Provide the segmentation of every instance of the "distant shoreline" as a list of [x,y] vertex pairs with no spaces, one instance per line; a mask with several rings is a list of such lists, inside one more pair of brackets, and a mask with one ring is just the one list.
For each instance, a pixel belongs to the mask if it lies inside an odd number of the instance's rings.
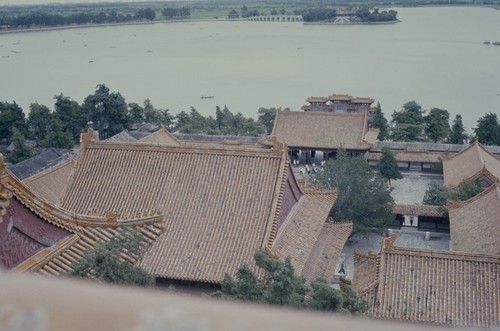
[[400,20],[395,20],[391,21],[373,22],[303,22],[304,25],[334,25],[338,26],[345,25],[378,25],[391,24],[395,24],[401,22]]
[[[22,33],[29,32],[39,32],[61,30],[70,29],[99,27],[137,25],[144,25],[166,23],[175,23],[198,22],[207,22],[230,21],[248,21],[243,19],[223,19],[219,18],[217,19],[203,18],[201,19],[190,19],[168,20],[146,21],[134,21],[126,22],[106,23],[76,24],[46,27],[17,28],[9,29],[0,29],[0,34]],[[342,23],[324,22],[301,22],[305,25],[372,25],[393,24],[401,22],[399,19],[394,21],[374,22],[346,22]],[[257,20],[255,23],[259,23]]]

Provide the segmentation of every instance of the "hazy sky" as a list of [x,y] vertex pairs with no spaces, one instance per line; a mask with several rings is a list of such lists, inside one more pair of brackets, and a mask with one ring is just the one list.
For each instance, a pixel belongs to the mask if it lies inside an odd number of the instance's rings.
[[146,0],[62,0],[58,1],[44,0],[0,0],[0,6],[9,5],[21,5],[36,4],[59,3],[86,3],[107,2],[143,2]]

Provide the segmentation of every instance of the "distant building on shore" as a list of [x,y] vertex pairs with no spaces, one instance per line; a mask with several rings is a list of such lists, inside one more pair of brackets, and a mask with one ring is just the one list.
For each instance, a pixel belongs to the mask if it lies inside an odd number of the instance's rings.
[[310,104],[301,107],[302,110],[307,111],[313,111],[336,112],[343,113],[368,111],[369,115],[374,113],[372,106],[375,100],[370,98],[364,97],[354,97],[350,95],[346,94],[333,94],[327,97],[310,97],[305,100]]
[[228,19],[238,19],[240,18],[239,14],[236,10],[232,9],[229,13],[228,15]]

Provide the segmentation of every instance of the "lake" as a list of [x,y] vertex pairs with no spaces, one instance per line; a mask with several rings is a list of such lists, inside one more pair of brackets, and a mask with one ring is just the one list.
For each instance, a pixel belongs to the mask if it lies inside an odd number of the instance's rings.
[[81,103],[85,97],[94,92],[96,85],[104,83],[113,91],[119,91],[128,102],[142,103],[148,97],[156,108],[169,108],[173,114],[193,106],[204,115],[215,114],[216,105],[256,118],[258,107],[286,107],[299,111],[308,96],[327,96],[333,93],[372,98],[380,102],[387,119],[407,101],[416,100],[426,109],[437,107],[446,109],[453,115],[462,114],[468,132],[486,112],[500,113],[500,46],[484,45],[485,40],[500,41],[500,11],[488,8],[460,7],[426,7],[422,8],[397,8],[401,23],[384,25],[360,25],[338,26],[279,22],[214,21],[95,27],[7,34],[0,34],[0,101],[16,101],[28,114],[30,102],[38,102],[53,108],[53,96],[61,93]]

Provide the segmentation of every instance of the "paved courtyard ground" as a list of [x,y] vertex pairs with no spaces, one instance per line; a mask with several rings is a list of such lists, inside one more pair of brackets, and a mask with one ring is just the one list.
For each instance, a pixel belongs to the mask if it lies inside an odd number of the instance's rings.
[[434,174],[425,174],[415,172],[403,173],[403,179],[390,181],[393,188],[391,194],[397,204],[421,204],[428,186],[431,182],[435,182],[440,185],[443,185],[443,176]]

